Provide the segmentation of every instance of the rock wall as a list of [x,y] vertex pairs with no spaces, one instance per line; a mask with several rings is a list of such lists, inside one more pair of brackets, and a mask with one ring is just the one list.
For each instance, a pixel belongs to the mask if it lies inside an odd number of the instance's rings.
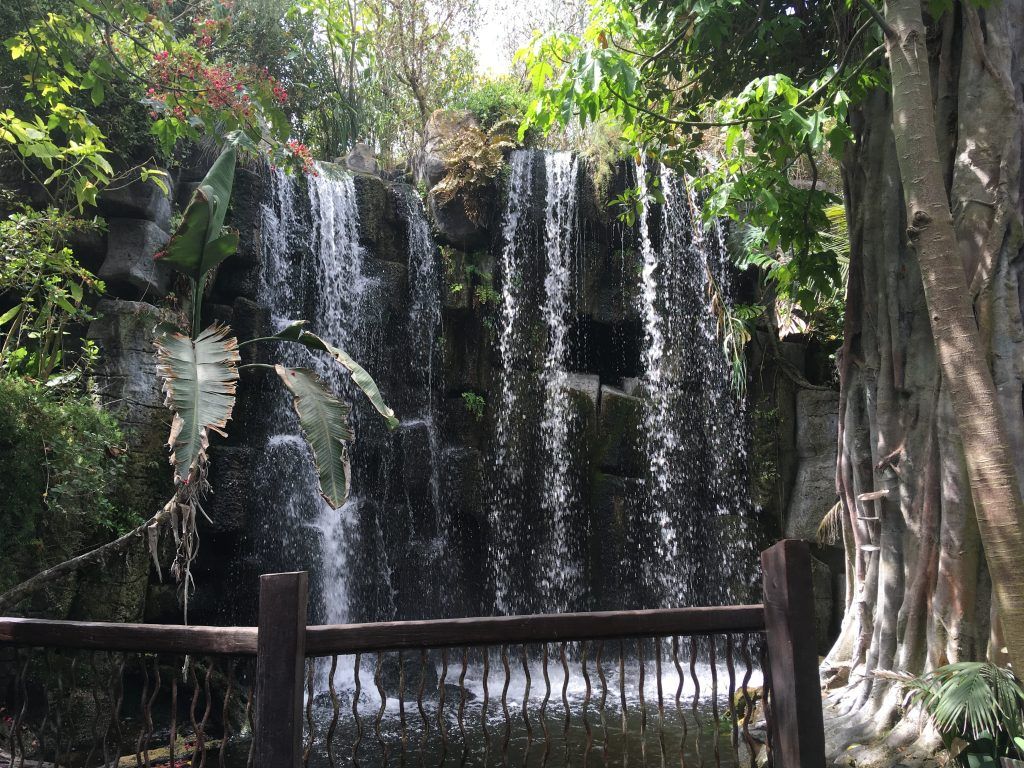
[[[408,256],[409,188],[380,178],[365,151],[355,167],[360,240],[380,289],[372,348],[364,362],[406,424],[390,435],[371,419],[360,420],[358,451],[365,471],[386,477],[357,527],[361,537],[379,542],[350,563],[355,584],[355,619],[487,612],[474,588],[489,578],[481,569],[486,546],[486,502],[498,391],[510,381],[524,393],[523,409],[537,409],[539,392],[531,392],[529,371],[537,371],[545,341],[539,324],[535,341],[522,349],[522,381],[499,369],[496,331],[499,321],[497,252],[504,190],[499,178],[488,218],[473,235],[478,247],[468,250],[462,230],[446,231],[450,216],[433,219],[442,267],[439,373],[435,381],[439,444],[410,416],[424,378],[408,364],[407,325],[411,296]],[[642,599],[629,584],[635,576],[616,568],[623,550],[634,545],[629,520],[638,513],[644,471],[642,393],[638,390],[643,332],[630,265],[638,262],[636,238],[611,217],[605,201],[630,183],[627,170],[618,167],[606,189],[598,190],[588,174],[580,205],[581,260],[574,292],[570,350],[574,412],[571,429],[582,438],[574,461],[594,534],[580,544],[599,605],[631,605]],[[187,201],[206,164],[177,172],[170,195],[154,194],[151,185],[106,196],[100,206],[111,222],[105,240],[82,245],[82,256],[107,282],[111,291],[89,333],[104,353],[96,381],[102,398],[120,414],[130,436],[137,509],[148,515],[170,492],[165,442],[168,419],[153,367],[152,332],[157,321],[176,311],[175,281],[152,257],[166,241],[173,211]],[[817,523],[830,504],[834,458],[834,394],[800,390],[775,371],[762,343],[751,346],[754,455],[771,459],[751,477],[760,540],[766,544],[782,533],[814,540]],[[255,614],[255,575],[277,567],[308,568],[320,552],[299,548],[275,564],[254,557],[251,543],[257,523],[252,514],[265,501],[255,495],[251,474],[268,431],[264,377],[246,374],[240,383],[238,403],[226,441],[214,441],[209,522],[203,522],[193,620],[218,623],[250,621]],[[269,183],[265,172],[242,168],[238,173],[229,221],[243,235],[239,252],[218,270],[204,309],[205,323],[215,319],[231,324],[241,340],[268,332],[273,309],[260,301],[261,208]],[[125,594],[108,610],[82,592],[78,613],[88,617],[180,621],[175,586],[157,581],[142,556],[125,564]],[[834,624],[830,599],[836,580],[826,566],[818,575],[822,639]],[[531,235],[539,243],[545,213],[536,204],[528,213]],[[445,554],[429,551],[442,523],[449,530]],[[404,557],[411,563],[430,563],[435,579],[425,579],[418,568],[396,566]],[[784,353],[801,367],[803,351],[798,344],[783,344]],[[222,591],[211,585],[229,585],[239,593],[226,611]],[[444,520],[430,499],[436,481],[445,504]],[[266,361],[266,352],[244,348],[244,361]],[[393,584],[377,583],[383,560],[387,560]],[[831,566],[834,553],[820,549],[820,563]],[[536,466],[526,482],[539,476]]]

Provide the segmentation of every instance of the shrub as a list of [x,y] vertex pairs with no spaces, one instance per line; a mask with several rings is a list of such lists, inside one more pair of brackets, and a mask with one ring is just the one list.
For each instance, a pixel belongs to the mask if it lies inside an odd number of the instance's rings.
[[3,479],[0,483],[0,541],[0,590],[18,582],[20,577],[72,555],[89,542],[129,530],[139,523],[115,502],[125,470],[123,435],[113,416],[99,409],[85,395],[59,394],[12,376],[0,377],[0,464],[3,468]]
[[499,123],[506,121],[514,121],[518,124],[522,121],[531,102],[531,98],[519,82],[507,76],[479,80],[469,91],[458,106],[473,113],[482,128],[486,131]]

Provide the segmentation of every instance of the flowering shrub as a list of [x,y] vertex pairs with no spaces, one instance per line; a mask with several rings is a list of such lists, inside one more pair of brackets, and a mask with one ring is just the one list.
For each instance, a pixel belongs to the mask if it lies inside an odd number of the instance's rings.
[[[85,100],[100,108],[115,83],[135,89],[134,99],[144,104],[152,121],[150,130],[162,155],[170,156],[179,142],[238,131],[247,137],[241,146],[268,156],[275,165],[310,171],[314,164],[306,146],[289,140],[292,127],[284,110],[290,103],[289,89],[265,68],[244,61],[227,44],[233,23],[231,0],[199,0],[189,5],[191,16],[175,15],[175,6],[166,0],[68,0],[76,12],[44,14],[5,42],[12,59],[23,63],[25,106],[0,111],[0,152],[13,149],[16,157],[50,189],[55,203],[69,197],[80,207],[95,202],[98,192],[117,176],[105,158],[109,151]],[[35,164],[43,165],[45,176],[34,171]]]

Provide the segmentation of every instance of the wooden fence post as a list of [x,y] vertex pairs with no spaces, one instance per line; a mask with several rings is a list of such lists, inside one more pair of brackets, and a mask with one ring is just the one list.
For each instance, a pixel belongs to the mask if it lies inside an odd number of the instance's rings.
[[825,764],[824,730],[814,622],[814,607],[810,551],[807,542],[796,540],[782,540],[761,554],[765,621],[772,688],[771,692],[773,721],[773,754],[776,768],[822,768]]
[[308,588],[308,577],[306,571],[264,575],[260,577],[257,652],[256,704],[254,738],[255,768],[300,768],[302,753],[302,716]]

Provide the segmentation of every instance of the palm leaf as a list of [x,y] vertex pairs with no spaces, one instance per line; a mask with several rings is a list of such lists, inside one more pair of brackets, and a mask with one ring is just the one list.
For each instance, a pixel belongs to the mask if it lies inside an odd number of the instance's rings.
[[228,336],[230,328],[216,322],[193,339],[175,330],[167,329],[157,337],[158,371],[162,378],[166,404],[174,413],[168,445],[171,449],[170,461],[174,465],[176,478],[186,485],[206,460],[210,429],[225,437],[224,428],[232,413],[238,376],[239,355],[236,338]]
[[972,740],[980,739],[986,734],[1006,733],[1012,737],[1021,733],[1024,705],[1024,689],[1011,670],[985,662],[960,662],[941,667],[922,677],[909,677],[901,681],[909,690],[908,701],[921,706],[929,715],[940,733],[965,737]]
[[160,259],[190,277],[200,288],[206,274],[238,249],[238,236],[233,234],[221,235],[232,191],[237,152],[235,144],[227,144],[195,192],[184,212],[181,223],[172,235]]
[[306,438],[312,449],[319,477],[321,495],[332,508],[337,509],[348,497],[350,471],[347,445],[355,436],[348,422],[351,407],[328,392],[313,371],[306,369],[292,369],[276,364],[275,370],[294,397],[293,404]]
[[394,430],[399,423],[392,408],[385,403],[378,386],[368,372],[364,369],[343,350],[330,344],[318,336],[305,329],[306,321],[301,320],[293,323],[274,335],[267,338],[299,343],[313,350],[326,352],[349,372],[352,379],[373,406],[385,419],[389,428]]

